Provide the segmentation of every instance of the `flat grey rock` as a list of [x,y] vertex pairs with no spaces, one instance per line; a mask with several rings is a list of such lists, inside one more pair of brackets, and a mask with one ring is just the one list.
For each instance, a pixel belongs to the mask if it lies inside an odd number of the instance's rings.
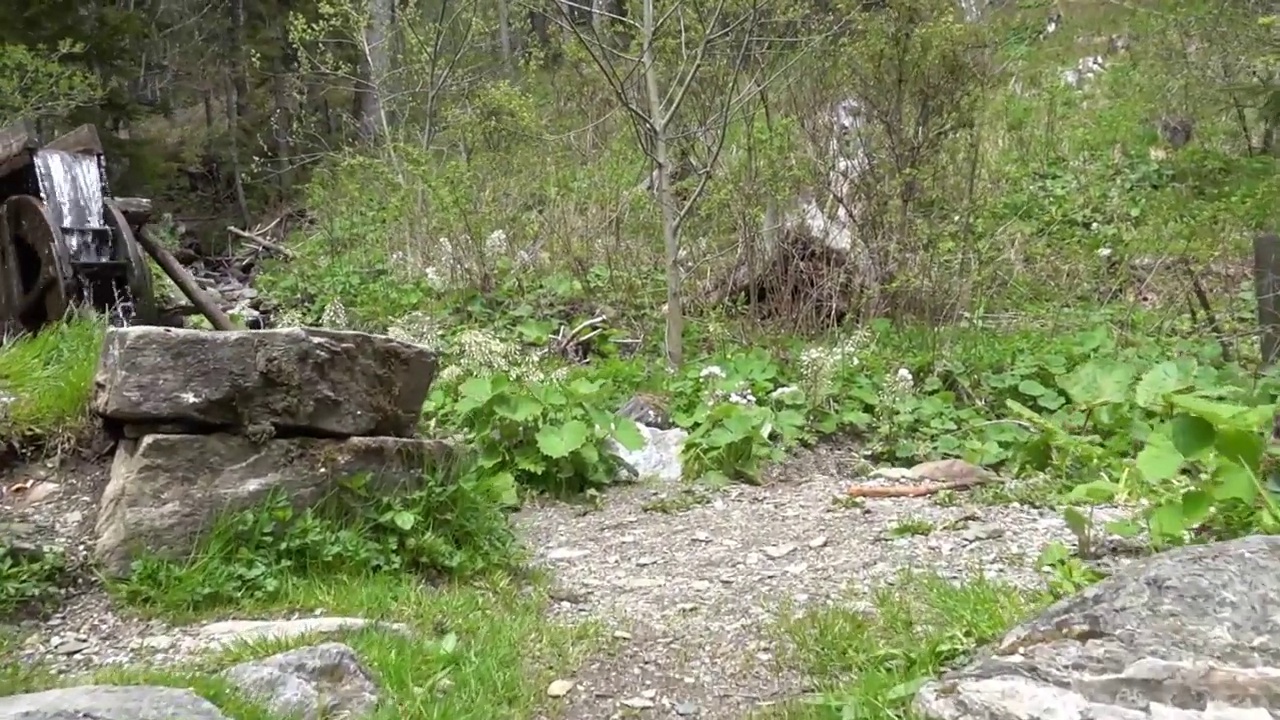
[[87,685],[0,698],[0,720],[227,720],[217,707],[190,690],[147,686],[121,686]]
[[1232,541],[1176,549],[1134,562],[1111,577],[1046,609],[1040,616],[1018,627],[967,665],[923,686],[916,698],[916,710],[934,720],[1113,720],[1266,720],[1280,707],[1280,537],[1250,537]]

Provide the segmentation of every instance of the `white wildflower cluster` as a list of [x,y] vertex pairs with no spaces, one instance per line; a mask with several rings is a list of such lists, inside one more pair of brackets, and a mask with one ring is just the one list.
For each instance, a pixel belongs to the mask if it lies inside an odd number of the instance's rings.
[[896,395],[904,395],[909,394],[914,391],[915,385],[915,381],[911,372],[906,367],[900,367],[897,371],[886,378],[885,387],[888,391]]
[[428,349],[438,351],[442,349],[443,343],[439,326],[429,314],[419,311],[414,311],[398,319],[390,325],[387,331],[388,336],[400,341],[424,347]]
[[549,379],[558,379],[559,375],[553,373],[550,378],[541,368],[536,357],[515,343],[505,341],[487,330],[469,329],[458,334],[449,344],[449,360],[447,366],[440,372],[439,382],[447,385],[459,382],[468,377],[501,373],[518,382],[539,382]]
[[724,402],[747,406],[754,406],[757,401],[750,389],[740,382],[735,386],[728,386],[723,381],[728,377],[721,367],[714,365],[710,365],[703,368],[699,373],[699,379],[711,385],[705,394],[708,405],[714,406]]
[[[394,267],[412,268],[412,272],[421,273],[422,278],[435,290],[442,291],[456,288],[463,279],[454,269],[460,258],[466,255],[466,246],[471,245],[470,238],[465,239],[462,244],[457,244],[448,237],[439,237],[431,252],[427,254],[431,261],[416,260],[407,253],[399,251],[392,253],[391,258]],[[491,259],[509,252],[508,234],[500,229],[492,232],[486,237],[482,247],[483,253]]]
[[836,376],[840,370],[850,367],[857,367],[860,363],[859,354],[865,350],[869,341],[868,333],[858,331],[837,344],[830,346],[818,346],[806,348],[799,357],[799,367],[803,384],[813,398],[826,396],[833,390],[832,385]]
[[305,319],[299,310],[291,307],[276,313],[272,318],[272,327],[283,328],[301,327],[306,325]]
[[343,330],[350,329],[349,323],[345,307],[340,299],[335,298],[327,304],[321,316],[320,325],[327,328]]
[[779,387],[770,392],[769,397],[770,401],[775,401],[784,400],[794,395],[800,394],[802,392],[798,387],[789,385]]

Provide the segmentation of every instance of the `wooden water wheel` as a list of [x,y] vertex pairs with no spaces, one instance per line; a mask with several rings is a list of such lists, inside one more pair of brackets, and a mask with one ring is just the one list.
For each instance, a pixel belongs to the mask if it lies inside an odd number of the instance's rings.
[[62,318],[68,310],[70,276],[66,251],[60,232],[43,202],[29,195],[18,195],[6,199],[0,209],[0,323],[10,322],[13,330],[36,331],[45,324]]
[[107,226],[112,230],[118,260],[126,261],[125,282],[133,305],[134,317],[141,322],[148,323],[155,322],[158,315],[157,303],[153,291],[152,277],[146,257],[123,213],[115,203],[109,201],[106,206],[104,215]]

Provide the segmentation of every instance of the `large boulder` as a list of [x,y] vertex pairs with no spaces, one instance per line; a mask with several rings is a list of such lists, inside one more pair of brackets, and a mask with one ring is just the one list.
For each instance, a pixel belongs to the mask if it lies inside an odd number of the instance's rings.
[[1251,537],[1233,541],[1177,549],[1132,563],[1117,574],[1075,596],[1056,603],[1035,619],[1015,629],[969,664],[923,686],[916,696],[916,708],[923,716],[937,720],[1227,720],[1270,720],[1269,709],[1280,709],[1280,537]]
[[223,332],[142,326],[108,330],[95,380],[94,411],[117,424],[178,425],[194,431],[229,429],[325,436],[412,436],[419,420],[421,408],[438,368],[438,355],[424,348],[380,335],[310,328]]
[[216,706],[189,690],[163,687],[89,685],[50,690],[41,692],[0,697],[0,720],[73,720],[79,718],[92,718],[96,720],[227,720]]
[[188,554],[221,513],[249,509],[265,501],[272,492],[280,489],[298,511],[314,506],[339,487],[339,481],[366,473],[370,493],[410,492],[429,479],[445,479],[454,456],[453,448],[444,442],[386,437],[333,439],[311,438],[279,438],[260,443],[236,435],[220,433],[207,435],[152,435],[120,441],[97,517],[95,557],[112,576],[126,575],[135,556],[144,550],[177,559]]

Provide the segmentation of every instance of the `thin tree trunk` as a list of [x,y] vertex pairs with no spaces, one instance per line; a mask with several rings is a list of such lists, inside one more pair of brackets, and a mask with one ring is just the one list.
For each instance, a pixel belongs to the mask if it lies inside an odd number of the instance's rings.
[[389,128],[379,88],[380,84],[386,82],[390,73],[390,33],[394,11],[394,0],[368,0],[369,19],[363,33],[363,54],[361,72],[361,87],[358,92],[359,110],[359,127],[362,138],[369,143],[375,140]]
[[682,273],[678,263],[679,247],[678,205],[671,185],[672,173],[668,142],[668,117],[662,106],[662,96],[659,90],[653,48],[656,26],[654,0],[644,0],[643,21],[644,42],[642,56],[648,100],[648,115],[653,128],[654,156],[657,166],[656,189],[661,209],[666,265],[667,299],[665,337],[667,361],[671,368],[677,369],[683,365],[683,344]]
[[508,75],[514,77],[513,48],[512,35],[510,23],[510,0],[497,0],[498,6],[498,26],[502,62]]
[[229,137],[230,141],[229,146],[230,164],[235,198],[242,222],[242,227],[248,228],[252,224],[243,184],[240,161],[239,136],[237,129],[239,125],[239,115],[237,110],[240,105],[235,80],[228,76],[227,83],[227,97],[226,101]]

